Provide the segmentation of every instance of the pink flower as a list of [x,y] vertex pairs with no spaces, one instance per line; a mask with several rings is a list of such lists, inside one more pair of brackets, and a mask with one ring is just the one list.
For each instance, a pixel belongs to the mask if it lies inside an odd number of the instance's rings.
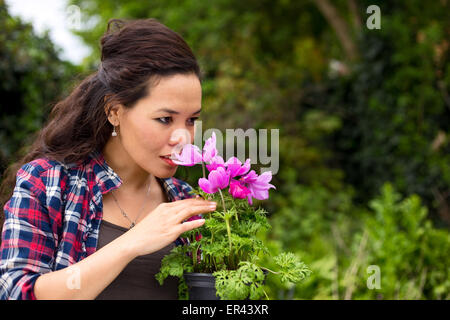
[[[253,169],[249,173],[251,159],[247,159],[243,165],[238,158],[232,157],[225,162],[222,157],[218,154],[216,147],[216,134],[213,132],[210,138],[206,140],[202,153],[197,146],[191,144],[187,144],[182,148],[181,156],[174,152],[172,155],[173,160],[176,164],[188,166],[192,166],[199,163],[204,162],[209,171],[208,179],[202,177],[198,181],[199,187],[206,193],[210,194],[215,193],[220,189],[226,189],[229,185],[229,192],[234,198],[243,199],[247,198],[250,205],[252,205],[252,198],[263,200],[269,198],[269,188],[277,189],[270,182],[273,174],[269,171],[258,176]],[[231,179],[240,176],[239,180]]]
[[215,158],[217,154],[216,143],[216,136],[213,131],[211,138],[207,139],[203,148],[202,152],[200,152],[200,149],[196,146],[192,144],[185,144],[182,148],[181,155],[177,154],[176,149],[172,153],[172,161],[179,165],[188,166],[192,166],[202,162],[206,163],[211,161]]
[[192,166],[197,164],[201,162],[202,160],[202,156],[198,147],[194,145],[190,144],[186,144],[183,148],[180,156],[175,152],[176,151],[172,152],[172,156],[173,162],[179,165],[188,166]]
[[272,188],[277,189],[273,185],[269,183],[272,179],[272,175],[271,171],[264,172],[264,173],[258,176],[253,169],[248,174],[240,178],[241,183],[244,183],[250,192],[247,196],[248,201],[251,206],[252,204],[252,197],[259,200],[263,200],[268,199],[269,195],[268,189]]
[[229,193],[235,198],[241,199],[245,199],[251,192],[251,191],[238,181],[233,179],[232,179],[230,183]]
[[231,178],[242,175],[246,174],[250,169],[250,159],[247,159],[244,165],[243,166],[241,162],[238,158],[234,157],[231,157],[225,164],[229,173],[230,173],[231,177]]
[[222,167],[218,167],[217,169],[210,172],[207,179],[203,178],[198,179],[198,183],[200,187],[204,192],[209,194],[216,193],[219,189],[223,189],[229,186],[230,178],[230,174]]
[[206,164],[206,167],[210,172],[217,169],[219,167],[225,168],[225,164],[223,158],[219,155],[217,155],[211,159],[210,164]]
[[203,162],[207,163],[211,161],[211,159],[215,157],[216,156],[218,152],[216,148],[216,136],[214,132],[213,132],[211,137],[205,141],[205,144],[203,148],[203,152],[202,154],[203,158]]

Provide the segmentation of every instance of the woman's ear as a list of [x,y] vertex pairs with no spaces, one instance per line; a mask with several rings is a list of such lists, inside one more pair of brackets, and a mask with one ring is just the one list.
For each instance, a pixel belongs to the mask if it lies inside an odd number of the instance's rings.
[[[118,104],[106,103],[104,109],[108,120],[112,125],[117,126],[120,124],[120,111],[121,107],[120,104]],[[105,103],[107,101],[107,97],[105,95],[104,99]]]

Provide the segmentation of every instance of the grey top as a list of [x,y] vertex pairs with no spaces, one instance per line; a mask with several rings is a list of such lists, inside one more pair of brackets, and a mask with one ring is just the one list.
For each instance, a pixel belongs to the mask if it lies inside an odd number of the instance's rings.
[[[104,289],[96,299],[97,300],[158,300],[171,300],[178,299],[178,278],[174,277],[169,277],[165,279],[163,286],[160,286],[159,282],[155,279],[155,274],[159,272],[162,258],[176,245],[172,242],[170,245],[154,253],[138,257],[131,261],[109,286]],[[115,239],[127,231],[128,229],[103,220],[100,226],[98,245],[97,249],[99,249]]]

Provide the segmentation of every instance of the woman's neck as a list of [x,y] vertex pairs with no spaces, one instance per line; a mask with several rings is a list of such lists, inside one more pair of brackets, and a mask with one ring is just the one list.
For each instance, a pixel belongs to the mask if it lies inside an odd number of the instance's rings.
[[150,174],[139,166],[134,161],[122,147],[119,142],[112,142],[110,139],[102,151],[104,159],[117,175],[121,178],[122,182],[121,191],[124,191],[128,193],[139,192],[145,187],[146,191],[148,186],[155,186],[158,182],[155,176]]

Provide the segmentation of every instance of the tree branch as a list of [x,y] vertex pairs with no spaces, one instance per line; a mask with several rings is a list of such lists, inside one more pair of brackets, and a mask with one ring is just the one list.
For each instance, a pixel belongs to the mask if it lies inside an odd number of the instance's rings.
[[350,61],[354,61],[358,56],[356,45],[353,40],[347,23],[339,14],[336,8],[327,0],[314,0],[315,4],[324,16],[330,25],[333,27],[336,34],[342,45],[347,57]]
[[354,28],[358,30],[361,29],[362,25],[362,22],[361,17],[359,13],[359,8],[355,0],[348,0],[347,2],[352,16],[353,24]]

